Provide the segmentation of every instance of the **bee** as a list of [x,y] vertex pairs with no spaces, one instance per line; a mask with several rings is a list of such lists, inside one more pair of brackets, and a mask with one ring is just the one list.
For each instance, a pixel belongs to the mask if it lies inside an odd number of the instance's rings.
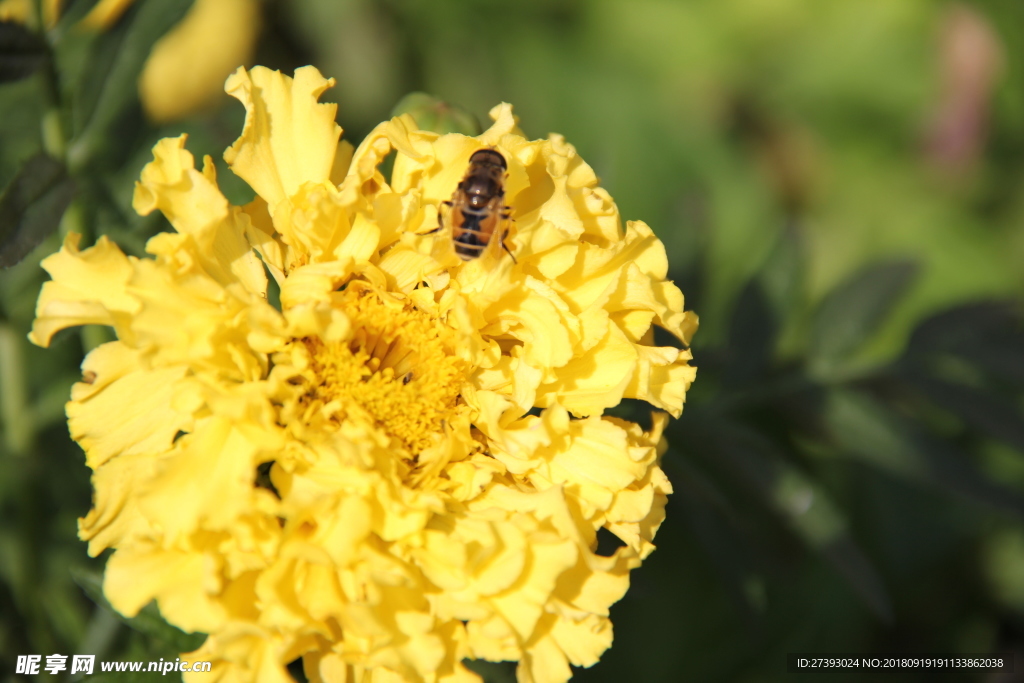
[[497,232],[500,246],[517,262],[504,241],[508,233],[507,225],[510,218],[510,208],[504,204],[504,182],[507,172],[507,164],[503,155],[493,148],[485,148],[472,153],[466,174],[455,190],[450,201],[441,202],[447,210],[441,225],[434,232],[450,224],[455,252],[463,261],[476,260],[482,253]]

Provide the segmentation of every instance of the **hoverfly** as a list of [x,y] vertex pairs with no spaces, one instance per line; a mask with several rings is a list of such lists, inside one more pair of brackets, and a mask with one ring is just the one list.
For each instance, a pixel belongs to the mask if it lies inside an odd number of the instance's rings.
[[508,233],[507,225],[510,218],[510,208],[504,204],[504,184],[507,168],[506,159],[494,148],[485,148],[472,153],[467,171],[449,201],[441,202],[448,210],[436,232],[447,225],[451,225],[453,244],[456,254],[464,261],[476,259],[481,255],[496,232],[502,248],[515,260],[504,241]]

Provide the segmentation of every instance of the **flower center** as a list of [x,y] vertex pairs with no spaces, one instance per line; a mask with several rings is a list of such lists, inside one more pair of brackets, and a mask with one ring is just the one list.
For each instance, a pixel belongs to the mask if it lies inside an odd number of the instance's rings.
[[450,420],[460,405],[459,394],[466,375],[465,363],[454,355],[454,334],[447,326],[408,303],[389,298],[385,300],[370,290],[345,292],[343,309],[352,322],[353,334],[348,341],[326,342],[316,337],[307,337],[294,341],[308,352],[307,390],[302,399],[308,416],[312,408],[337,423],[349,419],[368,419],[406,449],[413,458],[443,433],[445,420]]

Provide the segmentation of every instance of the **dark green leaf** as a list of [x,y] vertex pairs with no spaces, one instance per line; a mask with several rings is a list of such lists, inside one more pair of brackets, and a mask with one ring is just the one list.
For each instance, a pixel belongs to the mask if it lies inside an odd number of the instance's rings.
[[68,177],[64,165],[43,153],[39,153],[28,160],[0,197],[0,267],[7,268],[18,262],[56,230],[64,213],[74,196],[75,190],[74,182]]
[[716,488],[715,484],[679,453],[669,448],[663,459],[663,465],[672,482],[676,495],[669,500],[672,515],[681,513],[700,544],[719,570],[718,574],[736,603],[746,612],[751,613],[763,607],[755,602],[746,588],[755,574],[755,559],[752,552],[757,543],[743,533],[741,517],[732,508],[727,498]]
[[138,79],[153,44],[181,19],[192,5],[193,0],[147,0],[132,7],[111,31],[98,40],[79,87],[76,105],[76,130],[80,131],[70,149],[69,158],[73,169],[82,166],[98,152],[108,140],[118,137],[117,125],[128,110],[138,102]]
[[948,440],[934,437],[923,432],[868,396],[853,391],[833,391],[826,405],[825,416],[834,437],[845,453],[905,478],[931,486],[970,501],[1005,511],[1024,519],[1024,496],[990,479],[976,467],[969,457]]
[[514,662],[492,662],[484,660],[473,660],[467,659],[462,661],[466,667],[483,678],[486,683],[513,683],[517,680],[516,673],[516,666]]
[[834,440],[843,451],[868,461],[878,468],[910,479],[923,480],[927,478],[928,467],[923,455],[916,450],[910,440],[893,424],[884,408],[863,394],[837,390],[829,392],[824,407],[824,418]]
[[760,271],[759,279],[765,294],[777,316],[783,319],[802,302],[804,279],[803,249],[798,225],[790,224],[781,232],[777,243]]
[[178,652],[189,652],[198,648],[207,636],[203,634],[188,634],[169,624],[163,619],[154,602],[147,605],[134,617],[126,617],[115,611],[103,595],[103,575],[96,572],[76,568],[72,570],[72,577],[75,581],[97,605],[109,610],[115,614],[130,627],[142,634],[160,641]]
[[859,348],[877,329],[913,281],[917,271],[916,265],[909,262],[894,262],[868,266],[838,286],[825,297],[818,310],[813,323],[810,340],[810,354],[813,362],[830,366],[843,359]]
[[1003,336],[1005,329],[1014,327],[1014,303],[995,301],[982,301],[967,304],[944,310],[926,319],[917,326],[912,334],[907,347],[908,354],[917,354],[935,352],[963,352],[984,339],[996,336]]
[[956,384],[929,377],[911,375],[910,380],[920,391],[938,405],[955,414],[972,427],[1024,452],[1024,416],[1014,403],[996,394],[960,384]]
[[832,501],[828,493],[809,476],[789,463],[772,442],[738,422],[722,420],[718,429],[714,430],[719,451],[738,472],[743,472],[751,487],[788,526],[805,545],[829,561],[877,617],[889,621],[892,616],[891,603],[883,583],[876,570],[849,534],[845,514]]
[[1024,327],[1017,305],[1011,302],[985,301],[960,306],[937,314],[921,323],[912,333],[904,358],[906,364],[915,365],[934,362],[937,357],[952,354],[999,379],[1024,384],[1024,355],[1020,351],[1024,346]]
[[737,301],[730,325],[728,344],[728,354],[723,373],[723,380],[729,387],[739,387],[754,381],[767,372],[774,353],[778,324],[761,287],[756,281],[751,281],[744,289]]
[[45,63],[48,54],[47,45],[41,37],[19,24],[11,22],[0,22],[0,83],[8,82],[22,79],[31,75]]

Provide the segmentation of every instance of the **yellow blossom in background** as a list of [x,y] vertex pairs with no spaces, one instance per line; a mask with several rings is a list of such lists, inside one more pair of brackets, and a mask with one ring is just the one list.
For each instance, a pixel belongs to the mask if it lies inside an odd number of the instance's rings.
[[10,21],[20,23],[27,23],[31,15],[32,7],[31,0],[0,0],[0,21]]
[[[36,0],[0,0],[0,21],[8,21],[23,24],[35,24],[35,6]],[[60,13],[60,0],[44,0],[41,6],[42,17],[45,25],[49,27],[55,24]]]
[[[335,106],[316,102],[333,83],[308,66],[290,77],[260,67],[234,72],[225,88],[247,108],[244,130],[224,158],[258,195],[246,207],[231,206],[221,193],[211,158],[197,169],[183,137],[161,140],[135,189],[134,207],[143,215],[159,209],[176,230],[150,239],[147,259],[128,258],[107,238],[82,251],[74,234],[43,264],[52,277],[40,295],[31,339],[45,346],[59,329],[81,324],[110,324],[119,338],[90,352],[67,409],[70,429],[93,469],[94,507],[79,526],[93,556],[112,547],[103,590],[116,609],[131,616],[154,598],[169,623],[210,636],[189,659],[214,661],[214,674],[186,674],[194,681],[288,681],[286,665],[300,656],[310,681],[475,681],[463,659],[519,660],[519,681],[566,681],[573,665],[592,666],[613,640],[608,610],[628,589],[629,573],[650,553],[671,487],[659,466],[667,414],[655,412],[650,431],[602,412],[629,397],[678,416],[694,372],[688,351],[653,345],[653,324],[687,343],[697,324],[667,273],[665,248],[643,222],[621,223],[615,205],[590,168],[561,136],[526,141],[507,104],[492,110],[493,126],[477,138],[421,131],[407,115],[382,123],[355,149],[340,139]],[[479,259],[463,263],[453,252],[449,231],[436,232],[439,204],[451,197],[473,151],[494,147],[508,160],[506,195],[515,223],[508,241],[516,262],[493,244]],[[624,543],[610,556],[596,555],[597,533],[603,527]],[[377,168],[394,151],[391,178]],[[268,272],[280,294],[275,308]]]
[[105,30],[111,27],[136,0],[100,0],[81,21],[81,26],[94,30]]
[[260,20],[260,8],[257,0],[195,0],[194,5],[182,21],[155,44],[140,76],[139,91],[143,107],[149,118],[159,123],[183,118],[191,113],[208,107],[222,97],[224,80],[240,65],[248,63],[254,53]]

